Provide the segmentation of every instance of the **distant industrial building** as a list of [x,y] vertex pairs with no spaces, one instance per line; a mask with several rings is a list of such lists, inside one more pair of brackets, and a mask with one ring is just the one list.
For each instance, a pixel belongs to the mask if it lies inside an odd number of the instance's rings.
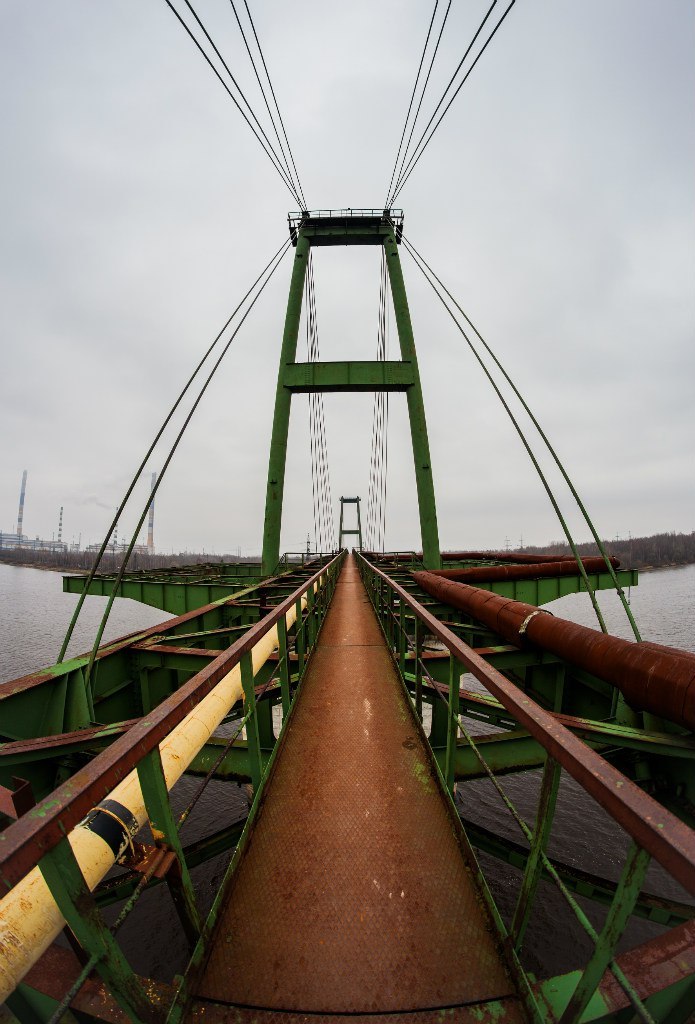
[[[70,548],[62,540],[63,506],[60,509],[58,535],[58,539],[44,540],[39,537],[31,538],[25,535],[23,531],[23,524],[27,477],[28,473],[26,468],[23,472],[20,493],[16,533],[9,533],[0,531],[0,550],[15,550],[19,549],[31,551],[48,551],[62,553],[67,552]],[[74,549],[75,545],[71,545],[70,549]]]
[[[80,543],[67,544],[62,540],[63,526],[63,506],[60,506],[57,539],[46,540],[39,537],[30,538],[23,531],[23,525],[27,478],[28,474],[26,468],[22,474],[16,532],[0,532],[0,551],[7,550],[47,551],[58,553],[81,550]],[[154,554],[154,493],[158,474],[154,471],[151,476],[151,500],[149,506],[147,544],[136,544],[132,551],[137,554]],[[118,524],[106,548],[106,552],[115,555],[124,555],[128,549],[128,542],[118,539]],[[101,548],[101,543],[94,543],[85,547],[84,551],[97,553]]]

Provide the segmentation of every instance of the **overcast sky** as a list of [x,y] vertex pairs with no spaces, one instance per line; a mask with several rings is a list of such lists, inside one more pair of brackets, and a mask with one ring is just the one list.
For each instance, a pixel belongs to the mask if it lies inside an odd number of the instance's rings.
[[[436,269],[512,373],[565,461],[604,536],[694,529],[695,145],[693,127],[695,6],[691,0],[519,0],[459,95],[401,195],[407,235]],[[149,441],[194,363],[286,234],[286,213],[296,205],[230,100],[162,0],[1,0],[0,7],[1,210],[0,530],[14,531],[22,469],[29,469],[24,532],[51,538],[63,504],[65,540],[98,541]],[[310,208],[382,205],[433,5],[429,2],[250,2]],[[543,543],[562,533],[520,443],[453,325],[404,251],[402,256],[420,361],[443,548]],[[259,552],[273,399],[290,268],[287,258],[243,329],[195,418],[159,495],[154,536],[158,549]],[[377,250],[335,248],[314,255],[322,357],[372,358],[376,349],[379,267]],[[325,396],[332,495],[367,495],[372,397]],[[412,549],[420,544],[405,396],[391,397],[387,546]],[[293,404],[282,548],[297,550],[312,527],[307,398]],[[430,113],[489,4],[454,0],[422,112]],[[261,117],[262,105],[228,0],[198,0],[196,7]],[[580,540],[588,536],[559,491]],[[146,501],[149,474],[135,494]]]

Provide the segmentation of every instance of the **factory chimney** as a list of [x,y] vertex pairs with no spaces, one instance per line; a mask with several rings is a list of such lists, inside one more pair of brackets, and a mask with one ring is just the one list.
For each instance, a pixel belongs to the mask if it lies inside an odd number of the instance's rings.
[[63,515],[63,506],[61,506],[60,509],[58,531],[58,544],[62,544],[62,537]]
[[23,526],[23,517],[25,496],[27,476],[27,471],[26,468],[23,472],[19,504],[17,526],[18,542],[21,546]]
[[[153,537],[154,521],[154,497],[149,505],[148,533],[147,546],[148,554],[154,554],[154,541]],[[153,471],[151,478],[151,493],[153,492],[156,484],[157,477],[157,473]]]

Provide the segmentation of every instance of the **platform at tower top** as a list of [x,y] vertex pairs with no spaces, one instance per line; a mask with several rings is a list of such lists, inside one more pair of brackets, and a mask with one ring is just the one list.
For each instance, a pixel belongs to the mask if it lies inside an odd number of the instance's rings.
[[328,245],[345,244],[380,244],[383,240],[385,230],[395,230],[396,240],[400,244],[403,229],[404,215],[402,208],[373,209],[365,208],[345,208],[343,209],[323,209],[308,211],[297,211],[288,213],[288,223],[292,243],[296,244],[298,233],[300,229],[311,238],[312,244]]

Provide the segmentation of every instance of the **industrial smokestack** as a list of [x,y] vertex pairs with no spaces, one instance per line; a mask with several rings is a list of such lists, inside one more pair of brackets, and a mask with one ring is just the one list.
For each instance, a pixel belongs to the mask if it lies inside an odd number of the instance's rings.
[[62,544],[62,537],[63,515],[63,506],[61,506],[60,509],[58,531],[58,544]]
[[[147,549],[149,554],[154,554],[154,541],[153,537],[154,521],[154,497],[150,504],[149,509],[148,530]],[[151,493],[154,492],[157,478],[157,473],[153,471],[151,478]]]
[[23,525],[23,516],[25,496],[27,476],[27,472],[26,468],[23,472],[22,480],[19,503],[17,527],[18,541],[21,545]]

